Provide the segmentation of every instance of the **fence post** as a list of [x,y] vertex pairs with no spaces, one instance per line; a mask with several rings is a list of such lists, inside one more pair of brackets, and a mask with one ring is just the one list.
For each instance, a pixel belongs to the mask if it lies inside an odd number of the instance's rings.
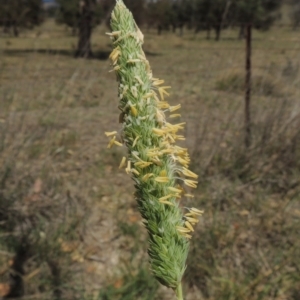
[[251,54],[252,26],[251,24],[247,24],[246,37],[246,70],[245,91],[245,145],[247,149],[250,146],[251,142],[251,116],[250,111],[251,89]]

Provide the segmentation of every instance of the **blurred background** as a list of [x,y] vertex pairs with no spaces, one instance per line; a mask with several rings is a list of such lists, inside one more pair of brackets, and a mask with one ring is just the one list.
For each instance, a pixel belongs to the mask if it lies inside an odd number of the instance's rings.
[[[173,292],[158,285],[151,275],[147,261],[147,236],[133,196],[133,181],[117,167],[127,151],[121,147],[108,152],[105,131],[119,130],[117,84],[108,59],[112,44],[105,33],[109,31],[110,14],[115,2],[111,0],[0,0],[0,299],[131,300],[173,299]],[[300,294],[300,114],[300,0],[123,0],[132,12],[145,37],[144,49],[152,67],[154,75],[172,86],[170,104],[182,104],[181,121],[187,122],[184,146],[189,148],[192,162],[191,169],[199,174],[199,185],[193,200],[183,199],[182,206],[194,206],[205,210],[192,240],[184,282],[186,300],[227,300],[300,300]]]

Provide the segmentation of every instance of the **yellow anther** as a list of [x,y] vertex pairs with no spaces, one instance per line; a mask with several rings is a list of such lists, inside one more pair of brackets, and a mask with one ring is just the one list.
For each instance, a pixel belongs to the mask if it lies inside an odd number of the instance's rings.
[[133,174],[140,175],[140,174],[136,169],[132,168],[131,171]]
[[168,88],[172,88],[169,86],[165,86],[163,87],[159,87],[158,90],[160,96],[163,101],[164,99],[164,95],[169,96],[169,93],[165,90]]
[[168,141],[164,141],[160,144],[163,146],[167,148],[171,147],[170,143]]
[[165,116],[163,112],[160,110],[156,109],[156,118],[158,122],[162,125],[163,124],[165,120]]
[[158,174],[162,177],[167,177],[167,171],[165,170],[163,170]]
[[176,226],[177,231],[179,231],[181,233],[187,233],[191,232],[191,230],[185,227],[180,226]]
[[153,92],[152,91],[150,92],[145,94],[145,95],[141,98],[146,99],[153,96]]
[[121,68],[119,66],[115,66],[113,69],[108,71],[110,73],[118,70],[119,69]]
[[190,194],[184,194],[185,197],[194,198],[194,195]]
[[138,139],[141,137],[139,136],[137,136],[134,141],[132,145],[132,147],[135,147],[136,144]]
[[123,168],[125,166],[126,162],[126,157],[123,157],[119,166],[119,169]]
[[176,135],[174,136],[175,140],[185,140],[185,137],[182,135]]
[[189,239],[193,238],[192,237],[191,235],[187,234],[182,234],[183,236]]
[[190,212],[200,216],[205,212],[202,210],[200,210],[196,208],[190,208]]
[[189,217],[185,216],[185,219],[191,223],[193,225],[197,224],[199,221],[198,219],[191,217]]
[[107,137],[112,136],[117,134],[117,131],[113,131],[111,132],[105,132],[105,134]]
[[154,158],[150,160],[152,161],[152,162],[158,166],[162,166],[162,162],[157,158]]
[[173,118],[181,117],[181,114],[172,114],[168,117]]
[[183,165],[183,166],[188,167],[189,163],[189,161],[180,157],[177,157],[178,162]]
[[166,130],[169,132],[174,132],[178,131],[178,130],[175,125],[171,124],[167,122],[166,125]]
[[161,136],[165,134],[165,131],[161,129],[157,128],[153,128],[152,131],[156,134]]
[[181,108],[181,104],[179,104],[175,106],[170,106],[169,109],[170,112],[173,112]]
[[167,177],[159,177],[161,176],[157,177],[156,176],[155,181],[161,183],[165,183],[169,182],[169,178]]
[[143,182],[144,181],[146,181],[151,177],[155,175],[153,173],[149,173],[145,175],[142,177]]
[[160,153],[158,152],[154,152],[148,151],[147,154],[148,157],[155,157],[160,155]]
[[186,124],[186,122],[181,122],[183,123],[179,123],[174,125],[173,126],[179,129],[184,129],[184,127]]
[[121,146],[122,148],[123,144],[117,141],[114,141],[114,144],[118,146]]
[[148,152],[149,151],[152,151],[153,152],[161,150],[160,149],[160,147],[155,147],[153,148],[149,148]]
[[187,213],[186,212],[185,217],[191,217],[196,218],[200,215],[194,214],[196,213],[188,212],[190,213]]
[[194,188],[197,188],[197,184],[198,182],[197,181],[185,179],[184,182],[187,186]]
[[174,206],[174,204],[172,202],[168,201],[159,200],[160,203],[165,204],[172,206]]
[[134,158],[140,161],[141,161],[140,156],[139,158],[139,153],[136,151],[132,151],[132,153],[131,153]]
[[182,190],[174,187],[168,187],[169,190],[176,193],[182,193]]
[[140,168],[142,169],[147,167],[153,164],[152,162],[138,161],[140,162],[137,162],[134,164],[135,166]]
[[159,103],[161,102],[157,95],[155,91],[152,91],[152,96],[158,104]]
[[113,145],[116,139],[116,136],[114,136],[110,141],[107,147],[107,148],[111,148]]
[[181,195],[177,193],[173,195],[178,199],[181,199]]
[[169,149],[165,149],[161,150],[161,153],[166,154],[173,154],[174,152],[174,150],[170,148]]
[[140,59],[130,59],[126,61],[128,62],[126,63],[133,63],[142,62],[142,60]]
[[177,145],[173,147],[175,148],[177,152],[180,152],[187,153],[188,149],[187,148],[183,148],[179,146],[178,147]]
[[106,35],[113,36],[117,36],[121,34],[121,31],[114,31],[110,33],[106,33]]
[[169,194],[167,195],[160,198],[159,197],[159,201],[163,201],[168,199],[174,196],[173,194]]
[[187,169],[188,168],[183,167],[182,172],[185,176],[197,179],[198,177],[198,175]]
[[192,231],[193,233],[194,230],[191,224],[187,221],[184,223],[187,228],[191,230],[189,231]]
[[164,101],[159,101],[157,105],[160,109],[168,109],[170,106],[168,102]]
[[121,52],[119,47],[116,47],[111,53],[109,57],[112,61],[113,63],[114,66],[117,62],[119,55],[120,57]]
[[127,168],[125,170],[127,174],[129,174],[131,170],[131,161],[128,161],[127,164]]
[[137,116],[138,113],[136,108],[133,106],[130,107],[131,113],[133,116]]
[[163,84],[164,82],[164,80],[160,80],[156,78],[153,78],[153,84],[152,82],[153,86],[157,86]]

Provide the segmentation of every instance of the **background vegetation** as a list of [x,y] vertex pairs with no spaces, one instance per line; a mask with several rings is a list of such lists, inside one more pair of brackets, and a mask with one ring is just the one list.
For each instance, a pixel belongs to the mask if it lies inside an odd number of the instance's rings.
[[[192,154],[193,168],[200,176],[200,183],[194,199],[184,202],[204,209],[205,213],[193,239],[184,283],[187,299],[227,300],[252,299],[298,300],[300,296],[299,194],[300,148],[299,89],[300,85],[299,62],[300,37],[295,21],[296,11],[288,2],[279,7],[276,1],[267,14],[253,1],[250,11],[237,1],[220,1],[217,7],[222,8],[222,27],[217,27],[220,14],[213,13],[208,21],[195,9],[207,5],[206,1],[183,1],[171,2],[162,0],[145,4],[133,10],[145,34],[145,49],[156,77],[162,78],[172,86],[171,104],[182,103],[182,120],[187,122],[185,144]],[[78,51],[80,31],[80,11],[75,14],[77,22],[67,25],[60,10],[56,10],[53,18],[48,18],[42,8],[34,19],[27,3],[17,27],[19,36],[15,36],[13,21],[7,23],[10,2],[1,1],[0,75],[0,295],[5,298],[40,299],[171,299],[172,293],[158,286],[148,271],[146,234],[132,196],[134,184],[117,168],[125,150],[107,151],[104,132],[118,127],[117,86],[107,59],[111,46],[105,34],[111,2],[91,2],[91,9],[97,8],[97,17],[91,25],[90,48],[92,54],[89,60],[73,58]],[[257,29],[253,33],[252,127],[253,137],[251,147],[244,149],[244,84],[245,46],[243,40],[242,17],[235,12],[239,3]],[[206,39],[210,29],[216,32],[220,29],[219,41]],[[129,6],[137,2],[128,2]]]

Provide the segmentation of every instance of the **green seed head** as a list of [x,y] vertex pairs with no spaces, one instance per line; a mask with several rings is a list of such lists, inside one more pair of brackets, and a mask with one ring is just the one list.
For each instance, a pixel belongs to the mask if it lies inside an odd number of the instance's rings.
[[[119,108],[121,112],[119,120],[123,123],[122,134],[122,141],[128,149],[128,162],[124,157],[119,167],[126,167],[126,172],[132,176],[136,189],[135,196],[149,236],[149,253],[151,269],[156,278],[165,286],[176,289],[180,283],[186,267],[186,260],[188,251],[190,234],[193,230],[193,226],[198,222],[198,217],[202,212],[194,208],[188,209],[188,213],[184,216],[179,206],[179,201],[184,192],[182,184],[195,188],[197,175],[187,169],[190,160],[186,149],[175,145],[176,141],[184,139],[178,132],[182,129],[185,123],[171,124],[166,121],[167,114],[170,118],[180,116],[172,113],[179,109],[180,105],[170,106],[165,99],[168,94],[169,86],[161,86],[165,82],[153,77],[149,63],[142,49],[143,35],[137,26],[130,11],[126,8],[121,0],[117,0],[117,3],[112,13],[111,20],[112,33],[109,33],[113,43],[113,50],[110,57],[119,85]],[[106,132],[107,136],[111,137],[108,147],[115,145],[122,145],[116,138],[116,132]]]

